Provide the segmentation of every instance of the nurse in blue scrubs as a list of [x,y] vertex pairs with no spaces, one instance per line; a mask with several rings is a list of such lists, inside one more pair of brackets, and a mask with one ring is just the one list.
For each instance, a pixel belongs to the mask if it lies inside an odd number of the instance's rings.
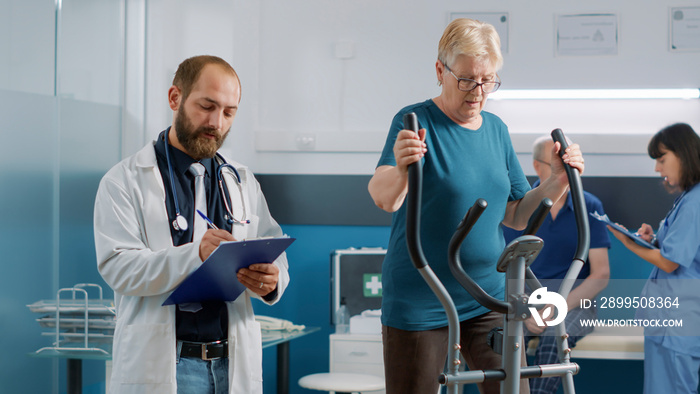
[[659,248],[649,249],[639,245],[621,233],[609,227],[610,231],[632,252],[655,266],[640,297],[640,306],[637,312],[637,319],[646,319],[645,334],[644,393],[698,393],[700,362],[700,270],[700,137],[689,125],[680,123],[666,127],[653,136],[648,146],[649,156],[656,160],[655,170],[663,177],[664,183],[670,191],[679,194],[670,211],[661,223],[655,235],[651,225],[643,224],[637,233],[642,237]]

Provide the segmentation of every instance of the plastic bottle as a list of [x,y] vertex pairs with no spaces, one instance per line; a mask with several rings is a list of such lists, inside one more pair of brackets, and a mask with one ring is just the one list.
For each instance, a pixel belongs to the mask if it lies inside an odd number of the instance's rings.
[[336,334],[345,334],[349,332],[349,321],[350,317],[349,312],[345,304],[345,300],[346,299],[342,298],[339,307],[336,312],[335,318]]

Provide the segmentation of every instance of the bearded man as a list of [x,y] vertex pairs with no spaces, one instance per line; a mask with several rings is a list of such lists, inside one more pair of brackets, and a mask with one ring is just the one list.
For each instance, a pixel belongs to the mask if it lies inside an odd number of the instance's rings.
[[[95,203],[94,226],[98,270],[108,285],[114,290],[117,318],[113,348],[113,368],[109,384],[111,393],[241,393],[262,393],[262,352],[260,326],[254,319],[251,298],[257,298],[268,304],[276,303],[289,283],[288,265],[285,253],[271,264],[255,264],[238,272],[238,279],[247,289],[234,301],[214,301],[163,306],[162,304],[177,286],[203,263],[221,242],[267,236],[283,236],[281,228],[271,216],[258,182],[246,166],[226,159],[218,152],[229,132],[240,102],[241,88],[237,72],[225,61],[215,56],[197,56],[185,60],[179,65],[168,93],[169,106],[173,111],[172,125],[160,133],[157,139],[113,167],[101,180]],[[202,209],[213,225],[208,227],[197,211]]]

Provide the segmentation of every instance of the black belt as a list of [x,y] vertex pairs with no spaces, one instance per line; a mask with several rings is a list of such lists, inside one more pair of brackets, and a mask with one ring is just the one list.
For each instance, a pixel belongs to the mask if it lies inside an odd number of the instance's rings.
[[228,357],[228,345],[226,340],[219,341],[203,343],[197,342],[177,341],[180,348],[180,357],[188,357],[199,358],[203,360],[211,360]]

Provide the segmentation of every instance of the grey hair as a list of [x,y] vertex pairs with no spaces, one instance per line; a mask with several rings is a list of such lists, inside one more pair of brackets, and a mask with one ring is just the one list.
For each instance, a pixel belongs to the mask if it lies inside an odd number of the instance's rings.
[[533,160],[539,160],[541,161],[544,157],[544,153],[546,148],[547,142],[552,142],[551,137],[546,135],[537,138],[534,142],[532,147],[533,153]]

